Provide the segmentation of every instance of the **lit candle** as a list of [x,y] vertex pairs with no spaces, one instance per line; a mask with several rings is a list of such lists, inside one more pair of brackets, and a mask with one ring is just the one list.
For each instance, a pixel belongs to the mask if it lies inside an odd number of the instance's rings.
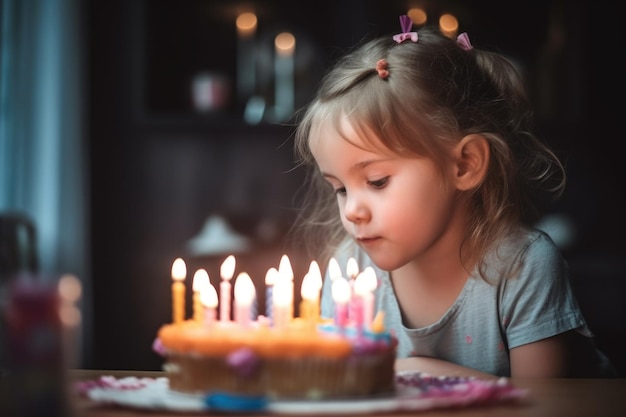
[[193,279],[193,304],[194,320],[199,323],[203,323],[203,307],[200,299],[202,290],[208,285],[210,285],[210,279],[208,273],[205,269],[198,269],[195,273]]
[[216,311],[218,303],[218,299],[217,292],[214,286],[209,282],[206,286],[201,289],[200,297],[201,303],[204,308],[204,321],[205,325],[212,326],[216,319]]
[[278,271],[275,267],[268,268],[265,278],[266,293],[265,302],[265,308],[266,316],[270,321],[272,320],[273,298],[273,287],[275,283],[278,276]]
[[220,274],[222,280],[220,284],[220,298],[219,302],[220,308],[220,321],[225,322],[230,321],[231,290],[232,286],[230,282],[234,274],[236,262],[234,255],[229,255],[221,265]]
[[350,257],[347,262],[346,271],[347,277],[352,280],[356,278],[359,273],[359,269],[358,264],[355,258],[354,257]]
[[184,321],[185,311],[185,286],[183,282],[185,280],[187,272],[185,262],[180,258],[176,258],[173,263],[171,271],[171,276],[173,281],[172,288],[173,316],[173,323],[180,323]]
[[246,272],[242,272],[237,277],[234,288],[235,321],[243,327],[250,326],[251,307],[255,297],[256,291],[253,283],[250,277]]
[[351,311],[352,316],[350,316],[355,322],[356,327],[359,331],[371,326],[373,318],[374,300],[374,296],[373,292],[376,287],[376,275],[374,269],[371,267],[367,267],[364,271],[357,275],[354,284],[354,295],[352,301],[353,308]]
[[343,329],[347,324],[348,319],[347,310],[347,305],[350,299],[350,287],[348,282],[345,278],[341,277],[333,280],[331,290],[333,299],[335,303],[335,323],[338,328]]
[[378,279],[375,270],[370,265],[363,270],[361,274],[365,289],[365,294],[363,295],[364,307],[364,322],[366,326],[371,327],[374,319],[374,293],[378,285]]
[[255,44],[255,34],[257,26],[257,16],[253,13],[247,12],[239,15],[236,20],[236,24],[238,37],[237,64],[237,87],[238,97],[242,103],[245,103],[249,98],[255,94],[255,88],[256,80],[255,67],[256,63],[255,54],[256,49]]
[[361,304],[361,301],[357,299],[354,294],[354,285],[356,277],[359,273],[359,269],[357,261],[354,257],[350,257],[347,262],[346,269],[346,274],[348,278],[351,290],[350,301],[348,305],[348,316],[350,320],[355,320],[355,315],[361,313],[354,310],[357,308],[361,308],[356,306],[356,304]]
[[309,279],[315,289],[313,303],[311,307],[311,311],[312,321],[318,323],[320,319],[320,293],[322,288],[323,282],[319,265],[316,261],[311,261],[308,272]]
[[291,288],[287,279],[279,274],[274,285],[273,296],[273,324],[276,329],[285,329],[288,325],[290,321],[290,314],[293,297],[291,292]]
[[296,41],[294,35],[288,32],[282,32],[275,37],[275,78],[275,114],[278,121],[287,120],[291,115],[294,109],[294,56]]
[[337,261],[333,256],[329,261],[328,268],[328,272],[331,279],[333,281],[338,278],[342,277],[342,274],[341,269]]
[[288,309],[287,313],[289,321],[294,317],[293,311],[294,291],[294,275],[292,267],[288,256],[285,253],[280,260],[278,271],[278,276],[280,280],[284,282],[289,299]]

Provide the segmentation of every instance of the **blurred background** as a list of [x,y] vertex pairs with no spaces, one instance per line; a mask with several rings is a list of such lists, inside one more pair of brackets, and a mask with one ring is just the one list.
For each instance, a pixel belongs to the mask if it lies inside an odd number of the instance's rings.
[[[159,326],[171,320],[171,268],[174,258],[183,257],[188,265],[187,285],[189,301],[193,270],[206,268],[214,285],[218,282],[220,265],[227,254],[235,253],[239,270],[249,271],[261,293],[266,269],[278,265],[281,254],[290,254],[297,282],[311,261],[283,239],[294,218],[302,172],[294,166],[290,139],[294,112],[307,103],[328,66],[355,44],[369,37],[400,32],[398,16],[418,7],[428,20],[418,25],[440,25],[452,35],[467,31],[475,47],[499,51],[514,60],[524,75],[536,110],[537,132],[551,144],[567,165],[569,185],[561,201],[547,206],[541,226],[552,235],[568,259],[581,304],[601,345],[624,370],[623,341],[626,336],[626,276],[623,162],[621,153],[624,81],[624,28],[616,4],[587,0],[535,0],[514,3],[491,0],[385,0],[250,1],[184,0],[0,0],[0,204],[3,268],[0,283],[5,285],[13,271],[32,271],[48,280],[67,273],[77,276],[83,288],[78,305],[81,315],[72,366],[99,369],[158,370],[162,361],[150,348]],[[9,243],[26,253],[9,266]],[[23,233],[17,224],[29,224]]]

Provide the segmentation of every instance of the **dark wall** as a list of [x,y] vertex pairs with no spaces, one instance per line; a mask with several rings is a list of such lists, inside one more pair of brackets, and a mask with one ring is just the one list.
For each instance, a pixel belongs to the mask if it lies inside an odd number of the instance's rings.
[[[142,7],[143,1],[91,1],[88,6],[90,99],[89,144],[91,151],[91,188],[93,259],[93,343],[86,353],[86,366],[103,369],[159,369],[162,361],[150,349],[157,327],[170,320],[170,269],[173,258],[185,255],[185,242],[199,231],[208,215],[220,213],[228,217],[237,231],[254,237],[260,220],[270,219],[281,233],[293,220],[293,198],[303,174],[294,169],[289,141],[291,127],[272,123],[250,126],[241,122],[241,104],[235,103],[221,114],[197,115],[180,96],[181,81],[193,66],[223,60],[227,69],[233,63],[234,31],[213,36],[219,26],[189,28],[198,24],[198,10],[218,10],[233,2],[152,0],[151,15]],[[611,282],[614,303],[615,294],[625,294],[623,176],[618,145],[624,135],[617,127],[622,107],[607,104],[623,85],[623,35],[619,25],[606,21],[619,15],[615,10],[601,9],[592,1],[533,1],[520,4],[482,0],[474,2],[437,2],[439,8],[458,10],[462,31],[469,31],[473,44],[502,51],[520,62],[528,78],[532,98],[538,105],[538,127],[567,162],[571,181],[564,199],[549,210],[572,218],[577,232],[576,241],[565,249],[580,288],[585,288],[584,309],[593,310],[596,298],[602,305],[606,282]],[[398,15],[404,12],[405,2],[338,1],[311,1],[309,13],[301,12],[306,3],[290,1],[258,2],[260,18],[298,33],[314,54],[300,80],[298,104],[306,103],[325,67],[345,49],[366,36],[398,32]],[[592,315],[605,322],[602,331],[624,334],[624,311],[611,303]],[[280,253],[289,249],[278,239],[258,244],[266,259],[249,262],[261,272],[267,259],[277,265]],[[195,259],[196,264],[215,269],[220,259]],[[190,39],[207,38],[206,48]],[[559,24],[562,30],[561,37],[551,38]],[[299,259],[298,273],[309,260]]]

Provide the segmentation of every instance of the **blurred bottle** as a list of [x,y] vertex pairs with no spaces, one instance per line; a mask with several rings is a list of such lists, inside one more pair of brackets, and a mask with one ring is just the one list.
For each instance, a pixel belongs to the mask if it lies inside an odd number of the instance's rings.
[[22,213],[0,213],[0,416],[37,417],[41,416],[64,417],[70,415],[66,390],[63,343],[63,328],[60,316],[60,299],[56,283],[39,276],[36,243],[36,229],[33,222]]
[[7,371],[7,343],[5,312],[8,301],[9,284],[21,273],[36,273],[38,269],[38,261],[36,245],[36,229],[32,220],[24,214],[16,211],[2,211],[0,215],[0,343],[0,379]]

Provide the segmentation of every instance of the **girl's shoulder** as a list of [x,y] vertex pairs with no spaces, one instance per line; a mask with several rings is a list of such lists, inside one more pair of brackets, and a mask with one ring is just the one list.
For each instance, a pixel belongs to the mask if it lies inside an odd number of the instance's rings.
[[500,258],[504,255],[507,257],[533,257],[540,254],[542,258],[554,256],[560,257],[560,250],[551,237],[545,232],[536,228],[521,227],[509,233],[495,249]]
[[543,271],[541,275],[548,275],[557,279],[568,274],[566,264],[559,248],[548,234],[540,229],[520,227],[509,234],[487,255],[486,260],[487,281],[492,283],[514,277],[518,278],[531,275],[538,271]]

